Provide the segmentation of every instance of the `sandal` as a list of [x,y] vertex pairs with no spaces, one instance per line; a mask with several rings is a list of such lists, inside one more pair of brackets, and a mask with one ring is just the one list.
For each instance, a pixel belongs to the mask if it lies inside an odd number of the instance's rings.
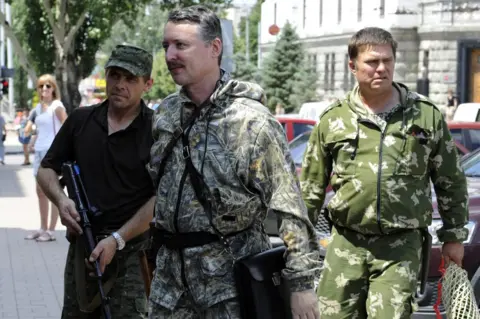
[[23,238],[26,240],[31,240],[39,238],[45,231],[43,230],[36,230],[38,231],[34,231]]
[[36,239],[37,242],[45,242],[54,241],[56,240],[55,236],[54,236],[52,231],[47,231],[42,234],[42,235],[37,238]]

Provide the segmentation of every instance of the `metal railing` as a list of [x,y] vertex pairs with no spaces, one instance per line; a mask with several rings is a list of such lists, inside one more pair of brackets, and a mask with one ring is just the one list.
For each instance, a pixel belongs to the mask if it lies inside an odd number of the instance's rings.
[[480,0],[439,0],[434,2],[425,2],[420,4],[421,16],[421,25],[455,25],[476,24],[480,24]]

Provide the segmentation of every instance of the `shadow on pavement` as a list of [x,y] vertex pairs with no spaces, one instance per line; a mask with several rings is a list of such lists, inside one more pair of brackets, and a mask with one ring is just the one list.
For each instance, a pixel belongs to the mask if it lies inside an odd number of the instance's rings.
[[[25,191],[22,186],[21,178],[25,177],[25,168],[19,165],[8,164],[8,156],[6,159],[7,165],[0,166],[0,198],[7,197],[24,197],[27,195]],[[22,170],[21,174],[18,173]],[[32,173],[31,169],[29,172]]]
[[2,314],[8,313],[8,318],[33,318],[34,313],[36,318],[59,318],[61,313],[61,305],[63,301],[63,275],[68,243],[65,238],[65,231],[61,230],[55,232],[57,241],[41,243],[32,240],[24,240],[25,235],[30,231],[20,228],[0,228],[0,282],[0,319]]

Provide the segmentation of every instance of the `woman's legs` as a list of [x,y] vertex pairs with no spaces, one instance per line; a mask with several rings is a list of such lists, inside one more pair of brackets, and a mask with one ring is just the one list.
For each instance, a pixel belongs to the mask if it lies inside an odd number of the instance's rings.
[[55,230],[59,215],[59,211],[57,207],[52,203],[51,202],[51,207],[50,224],[48,228],[48,230],[52,232],[55,231]]
[[24,156],[24,165],[26,165],[30,164],[30,157],[28,148],[28,144],[22,144]]
[[48,227],[48,217],[49,201],[48,199],[41,188],[37,182],[36,189],[36,190],[38,198],[40,212],[41,230],[46,231]]

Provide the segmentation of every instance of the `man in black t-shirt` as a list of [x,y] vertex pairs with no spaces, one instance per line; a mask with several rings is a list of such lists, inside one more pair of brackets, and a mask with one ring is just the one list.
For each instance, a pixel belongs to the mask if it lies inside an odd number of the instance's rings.
[[[106,65],[107,100],[99,104],[75,109],[61,128],[42,162],[38,173],[37,180],[49,198],[59,209],[62,223],[67,227],[67,236],[70,242],[65,268],[64,299],[62,318],[101,318],[101,309],[99,299],[93,297],[98,291],[96,280],[89,278],[91,267],[86,258],[91,262],[98,259],[106,280],[114,283],[108,293],[113,318],[145,318],[147,311],[147,302],[137,252],[146,248],[149,223],[153,217],[154,191],[152,182],[146,170],[152,139],[151,123],[153,111],[147,108],[141,96],[150,89],[153,82],[150,77],[152,68],[152,55],[139,47],[119,45],[113,51]],[[81,175],[91,205],[99,212],[91,221],[97,246],[90,256],[85,256],[84,240],[79,222],[80,218],[73,201],[66,196],[58,180],[63,162],[75,161],[80,168]],[[131,224],[146,226],[142,229],[131,229]]]

